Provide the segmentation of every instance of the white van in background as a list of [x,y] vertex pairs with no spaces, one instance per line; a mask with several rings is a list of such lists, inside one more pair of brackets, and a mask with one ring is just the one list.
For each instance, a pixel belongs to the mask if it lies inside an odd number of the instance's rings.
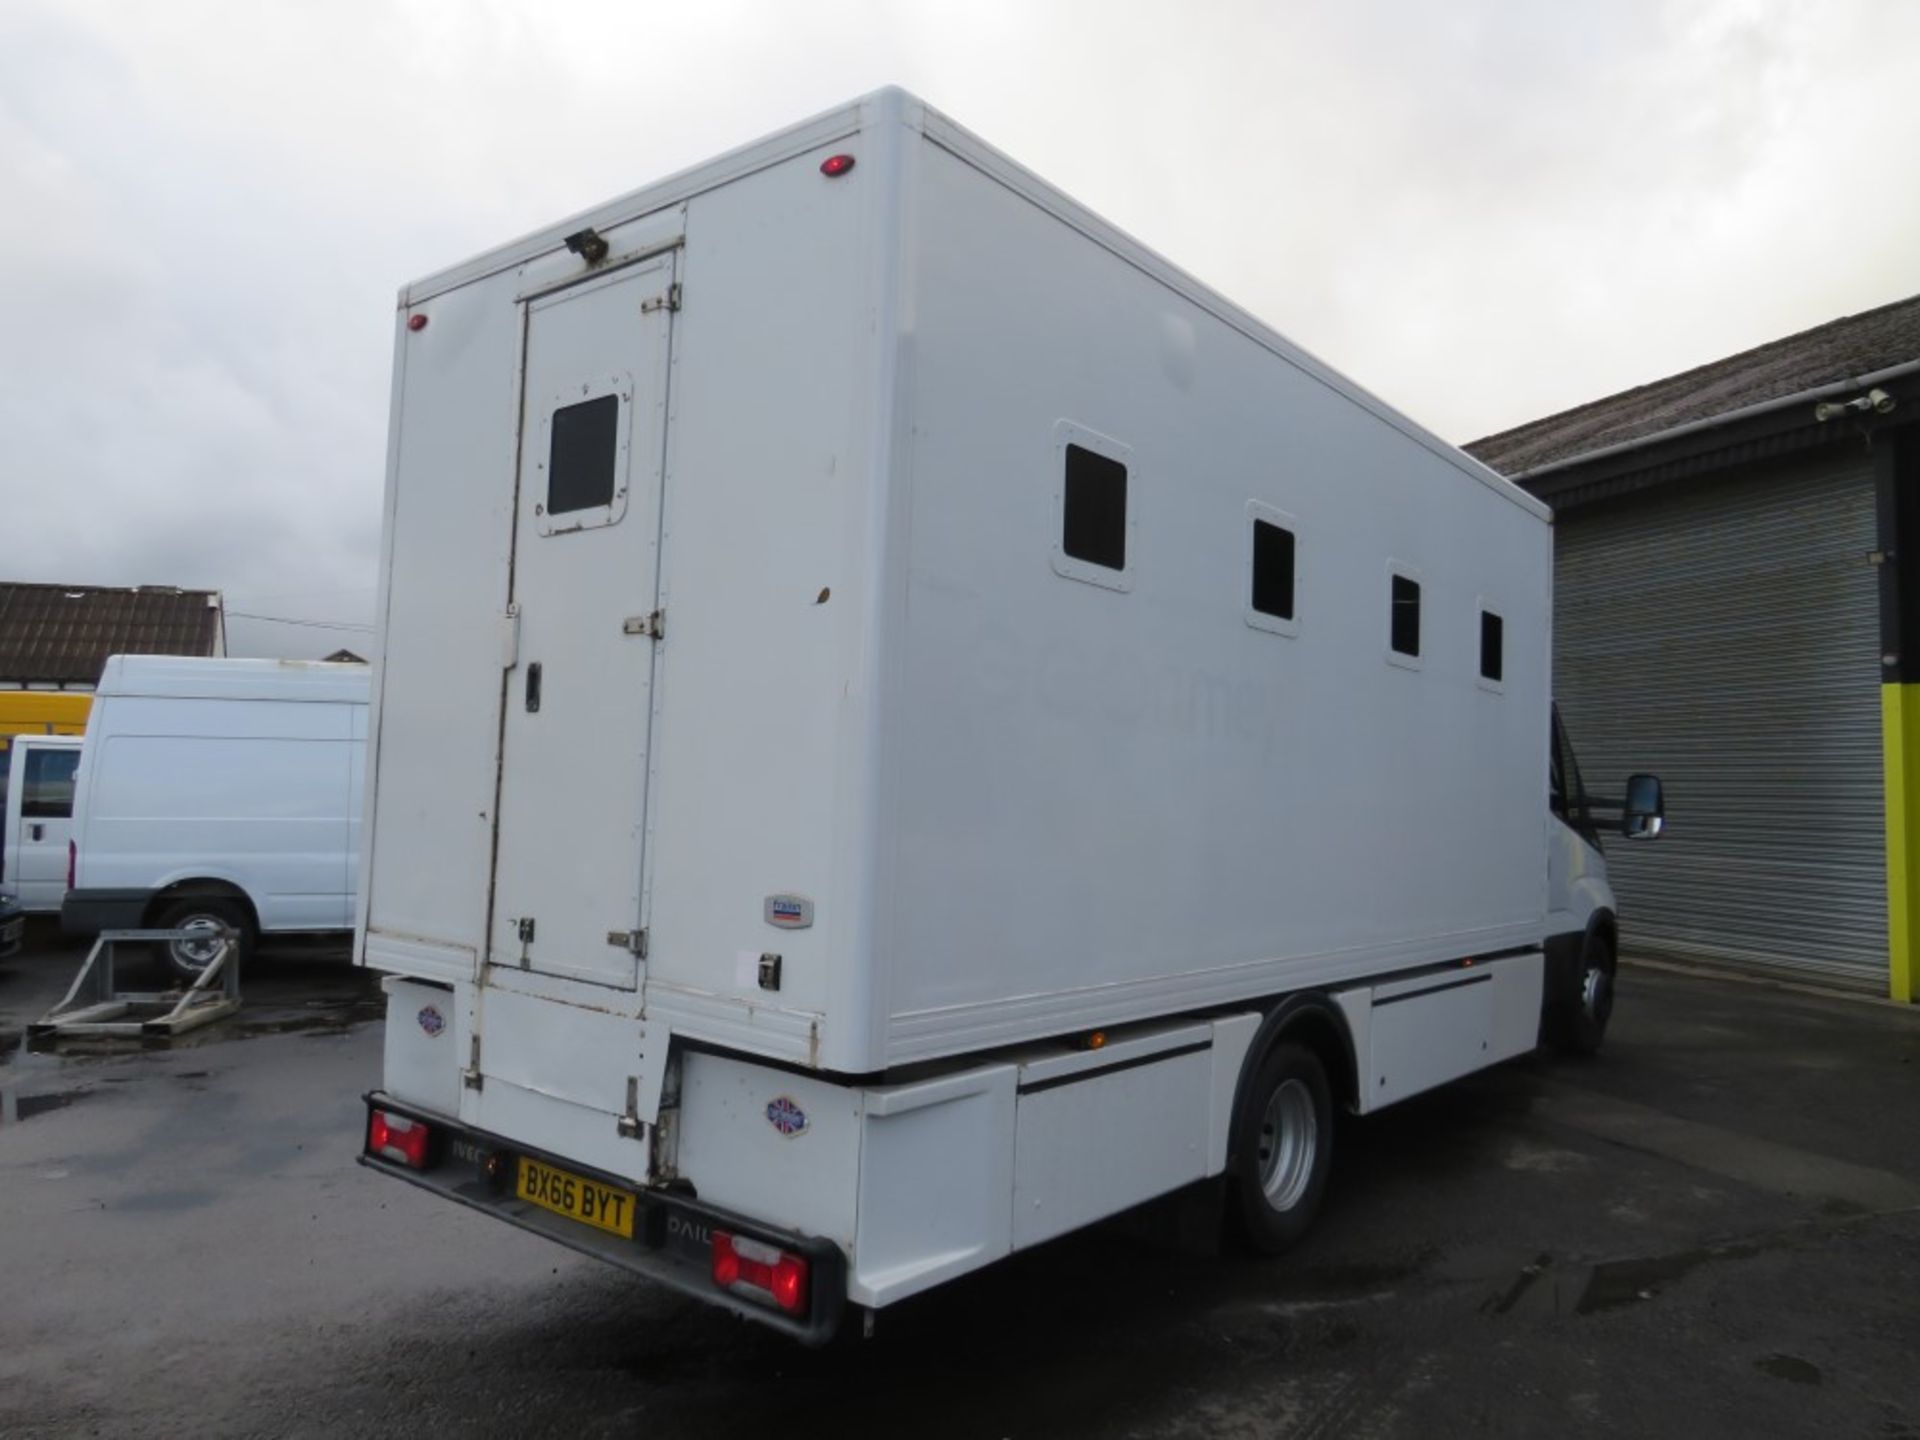
[[0,831],[0,881],[15,892],[21,908],[30,913],[57,913],[68,885],[68,867],[76,773],[83,745],[80,735],[19,735],[0,756],[0,809],[4,809],[4,831]]
[[[354,918],[370,676],[366,665],[264,660],[121,656],[109,659],[97,692],[78,775],[73,824],[73,886],[61,911],[69,933],[143,927],[208,929],[224,923],[241,931],[243,956],[260,934],[347,932]],[[167,962],[183,976],[196,973],[212,955],[212,939],[165,946]]]

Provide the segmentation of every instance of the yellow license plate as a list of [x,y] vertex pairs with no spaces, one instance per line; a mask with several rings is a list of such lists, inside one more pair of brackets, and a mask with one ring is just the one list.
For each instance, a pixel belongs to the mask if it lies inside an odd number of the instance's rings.
[[633,1236],[636,1195],[564,1171],[523,1156],[519,1161],[516,1196],[549,1211],[629,1239]]

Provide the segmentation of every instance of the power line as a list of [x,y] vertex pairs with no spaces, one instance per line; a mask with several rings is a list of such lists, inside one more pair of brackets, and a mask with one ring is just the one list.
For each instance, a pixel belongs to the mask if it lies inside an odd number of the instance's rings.
[[376,628],[371,624],[297,619],[229,609],[224,612],[228,618],[239,618],[293,626],[372,633]]

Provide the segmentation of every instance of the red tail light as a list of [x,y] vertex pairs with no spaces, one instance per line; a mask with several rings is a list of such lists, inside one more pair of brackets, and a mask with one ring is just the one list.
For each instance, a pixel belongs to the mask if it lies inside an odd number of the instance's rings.
[[414,1169],[425,1168],[430,1130],[424,1123],[380,1110],[373,1110],[370,1115],[366,1149],[369,1153],[400,1162]]
[[77,842],[70,839],[68,845],[68,861],[66,877],[66,888],[71,891],[76,885],[77,859]]
[[788,1313],[803,1313],[808,1301],[809,1261],[804,1257],[785,1252],[772,1245],[717,1230],[713,1232],[711,1259],[713,1280],[720,1288],[758,1300],[770,1301]]

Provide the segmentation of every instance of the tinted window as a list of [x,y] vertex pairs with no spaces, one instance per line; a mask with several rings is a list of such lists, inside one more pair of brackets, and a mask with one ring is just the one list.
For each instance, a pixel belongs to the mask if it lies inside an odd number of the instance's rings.
[[68,818],[72,815],[75,776],[80,756],[78,749],[32,750],[25,755],[21,811],[22,817],[35,819]]
[[1066,446],[1062,549],[1068,557],[1115,570],[1126,569],[1126,518],[1128,470],[1124,464],[1071,443]]
[[1481,613],[1480,644],[1480,673],[1483,679],[1496,682],[1503,680],[1503,617],[1484,609]]
[[1256,519],[1253,526],[1252,605],[1257,612],[1287,620],[1294,619],[1295,537],[1292,532],[1276,524]]
[[615,496],[620,396],[609,394],[555,410],[552,416],[546,511],[550,516],[610,505]]
[[1418,656],[1420,652],[1420,586],[1418,582],[1401,575],[1392,575],[1391,580],[1391,604],[1390,645],[1394,652],[1410,656]]

